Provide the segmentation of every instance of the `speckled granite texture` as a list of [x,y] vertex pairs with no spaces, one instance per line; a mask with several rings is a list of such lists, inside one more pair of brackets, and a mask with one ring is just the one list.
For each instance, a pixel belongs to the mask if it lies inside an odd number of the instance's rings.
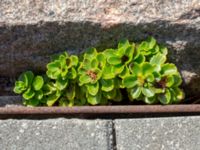
[[12,150],[53,150],[57,149],[62,150],[66,149],[75,150],[146,150],[200,150],[200,116],[193,117],[189,117],[179,117],[157,118],[144,118],[107,120],[101,119],[92,120],[82,119],[71,119],[61,118],[41,120],[16,119],[0,120],[0,141],[1,149]]
[[117,145],[117,150],[200,150],[200,116],[197,117],[183,117],[161,118],[157,118],[127,119],[123,119],[115,120],[116,141]]
[[[47,1],[25,0],[0,0],[0,78],[6,80],[7,76],[11,79],[9,83],[13,83],[15,78],[24,70],[31,69],[39,73],[45,71],[45,65],[49,60],[49,56],[62,51],[67,50],[71,53],[79,53],[88,47],[94,46],[101,50],[108,47],[115,46],[117,42],[120,38],[127,38],[133,41],[139,41],[146,38],[147,36],[152,35],[157,38],[159,42],[167,44],[170,50],[169,55],[171,61],[177,64],[179,69],[183,75],[188,94],[193,95],[199,91],[200,77],[200,28],[200,0],[170,0],[166,1],[160,0],[121,0],[117,1],[113,0],[98,0],[94,2],[93,0],[71,0],[65,1],[61,0],[55,1],[45,0]],[[6,87],[8,83],[1,81],[1,89],[12,90]]]
[[112,149],[112,130],[110,121],[102,120],[88,120],[74,119],[70,119],[58,118],[60,119],[36,120],[16,120],[12,119],[6,120],[0,120],[0,144],[2,150],[67,150],[83,150],[81,149],[90,150],[107,150]]

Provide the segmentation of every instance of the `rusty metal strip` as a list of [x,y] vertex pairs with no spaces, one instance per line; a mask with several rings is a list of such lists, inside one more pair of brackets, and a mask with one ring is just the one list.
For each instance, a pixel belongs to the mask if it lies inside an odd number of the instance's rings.
[[138,105],[118,106],[86,106],[66,107],[34,107],[36,108],[20,106],[10,107],[0,107],[0,115],[14,115],[18,114],[25,115],[38,115],[51,114],[49,115],[58,114],[112,114],[110,113],[115,114],[136,113],[183,113],[200,112],[200,104],[192,105],[187,104],[189,105],[165,105],[167,106],[159,105]]

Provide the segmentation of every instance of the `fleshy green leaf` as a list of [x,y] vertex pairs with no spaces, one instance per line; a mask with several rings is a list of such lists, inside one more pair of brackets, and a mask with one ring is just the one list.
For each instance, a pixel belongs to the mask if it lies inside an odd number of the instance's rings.
[[117,65],[121,63],[121,58],[117,56],[112,56],[114,57],[109,57],[107,61],[108,61],[109,64],[113,65]]
[[138,84],[137,77],[133,75],[132,75],[125,77],[122,82],[123,82],[124,86],[127,88],[132,88]]
[[149,45],[148,42],[144,41],[138,46],[138,50],[143,51],[145,51],[149,49]]
[[174,77],[172,76],[168,76],[167,79],[166,85],[167,87],[171,87],[174,83]]
[[102,74],[102,78],[105,79],[111,79],[115,77],[115,75],[112,69],[112,66],[108,64],[107,63],[106,67],[104,67]]
[[22,95],[24,99],[28,100],[34,97],[35,93],[30,87],[28,90],[23,93],[23,95]]
[[142,88],[142,94],[143,92],[144,96],[149,97],[153,97],[155,94],[153,90],[154,89],[148,88]]
[[166,92],[162,94],[159,94],[158,97],[159,101],[163,104],[170,104],[171,96],[170,92],[167,90],[166,91]]
[[60,98],[59,101],[59,106],[65,107],[68,106],[68,102],[66,98]]
[[124,65],[123,64],[120,64],[112,66],[112,72],[116,74],[114,75],[117,75],[121,73],[124,69]]
[[116,95],[116,89],[112,89],[114,90],[107,92],[103,92],[103,96],[107,98],[108,99],[114,99]]
[[153,82],[154,80],[154,75],[153,74],[149,74],[146,78],[147,81],[149,82]]
[[23,81],[16,81],[15,84],[14,90],[13,91],[17,94],[21,94],[24,90],[25,92],[26,88],[25,85]]
[[97,95],[93,96],[94,95],[87,94],[87,97],[86,95],[88,103],[92,105],[95,105],[100,104],[101,100],[101,93],[99,93],[101,92],[97,93]]
[[99,82],[94,83],[96,84],[87,84],[86,86],[89,93],[89,94],[94,96],[98,93],[99,89]]
[[111,57],[115,57],[116,55],[116,50],[112,49],[107,49],[103,52],[106,57],[107,58]]
[[70,83],[66,90],[66,95],[67,99],[71,101],[74,100],[76,92],[75,85],[72,85]]
[[75,55],[71,55],[70,58],[72,65],[73,66],[77,66],[79,61],[78,57]]
[[167,59],[165,55],[163,54],[157,53],[159,54],[154,55],[150,60],[150,62],[151,64],[160,65],[164,64],[166,60]]
[[20,81],[24,82],[26,88],[30,86],[33,80],[34,76],[33,72],[31,71],[27,71],[23,73],[22,73],[19,78]]
[[53,93],[55,90],[56,92],[56,88],[53,83],[49,82],[51,83],[47,83],[43,86],[42,91],[43,89],[43,94],[45,95],[49,95]]
[[143,63],[142,66],[142,72],[145,77],[146,77],[151,74],[153,73],[154,69],[154,68],[151,64],[146,62],[147,63]]
[[142,89],[143,88],[137,86],[131,89],[130,90],[130,96],[133,98],[131,99],[136,99],[140,96]]
[[177,88],[173,88],[174,91],[176,96],[176,101],[175,99],[176,102],[179,101],[183,100],[185,98],[185,94],[184,93],[181,89],[176,87]]
[[97,54],[97,52],[95,48],[91,48],[87,49],[84,55],[84,58],[89,59],[89,60],[95,58]]
[[132,73],[132,74],[137,75],[141,74],[142,72],[141,66],[139,64],[135,63],[131,63],[129,66],[130,70]]
[[64,55],[60,55],[59,57],[59,61],[61,68],[65,67],[66,65],[66,57]]
[[117,89],[116,92],[115,98],[113,98],[113,101],[118,102],[122,101],[122,95],[120,89]]
[[48,64],[47,65],[47,69],[51,71],[52,72],[59,71],[59,67],[61,67],[60,64],[59,60],[57,60],[52,62]]
[[32,85],[34,89],[34,90],[39,91],[42,87],[44,85],[44,81],[42,76],[36,76],[33,81]]
[[168,50],[165,46],[161,45],[162,46],[159,46],[160,51],[162,54],[167,55],[168,54]]
[[175,65],[173,64],[168,63],[163,65],[162,64],[161,73],[164,75],[170,75],[177,74],[177,69]]
[[66,67],[62,68],[61,76],[62,78],[66,78],[68,72],[68,68],[65,66]]
[[146,102],[144,103],[151,104],[155,104],[156,103],[156,99],[153,95],[153,97],[145,97],[144,101]]
[[60,90],[62,90],[66,88],[68,84],[68,79],[64,79],[64,81],[61,77],[57,79],[56,82],[56,87]]
[[[105,57],[104,53],[100,53],[97,55],[97,59],[99,63],[99,66],[97,67],[101,68],[105,68],[106,61],[106,57]],[[106,67],[107,67],[107,66],[106,65]]]
[[53,95],[48,96],[47,101],[47,106],[53,106],[56,101],[58,100],[61,94],[58,90],[57,92],[52,94]]
[[127,39],[123,39],[121,40],[120,40],[118,44],[118,48],[120,48],[124,47],[125,48],[129,46],[130,44],[128,40]]
[[122,78],[123,78],[130,75],[130,72],[127,66],[126,65],[121,73],[120,75],[119,73],[119,77]]
[[137,55],[139,56],[133,61],[136,62],[138,64],[140,64],[144,62],[145,62],[145,56],[141,54]]
[[68,73],[67,77],[70,79],[75,79],[77,77],[77,73],[75,68],[72,67]]
[[41,90],[37,91],[36,92],[34,98],[38,100],[41,100],[43,97],[43,91]]
[[114,80],[113,79],[109,79],[107,80],[101,79],[101,83],[102,87],[101,86],[102,91],[108,92],[112,90],[113,90],[114,86]]
[[96,58],[92,58],[94,59],[91,59],[91,68],[97,68],[99,64],[98,60]]
[[81,85],[86,84],[92,81],[90,77],[87,75],[81,75],[79,79]]
[[173,86],[177,86],[178,87],[182,82],[181,76],[178,74],[174,74],[173,76],[174,82]]
[[34,107],[39,105],[39,100],[38,100],[34,98],[30,99],[26,101],[26,105],[29,106]]
[[148,45],[148,49],[152,49],[156,44],[156,40],[152,37],[150,37],[147,39]]

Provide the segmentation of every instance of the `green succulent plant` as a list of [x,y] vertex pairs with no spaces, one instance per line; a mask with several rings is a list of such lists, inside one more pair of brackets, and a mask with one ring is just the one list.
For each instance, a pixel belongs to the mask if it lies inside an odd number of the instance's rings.
[[99,92],[100,86],[99,80],[101,79],[102,73],[101,67],[103,67],[101,63],[98,61],[97,54],[98,56],[96,49],[94,48],[89,48],[85,53],[83,57],[83,61],[80,64],[79,69],[78,67],[79,79],[79,86],[82,86],[84,92],[85,92],[88,103],[93,105],[100,104],[101,98],[101,93]]
[[166,104],[177,103],[181,101],[184,97],[184,93],[179,87],[182,82],[181,76],[177,70],[176,66],[174,64],[166,63],[161,66],[161,69],[156,80],[154,84],[157,94],[155,98],[159,100],[161,102],[159,103]]
[[118,49],[109,49],[105,50],[104,54],[106,55],[107,63],[111,66],[110,69],[116,75],[118,75],[123,78],[124,74],[129,73],[128,68],[127,70],[127,65],[131,62],[134,56],[135,48],[134,42],[133,44],[131,44],[127,41],[129,40],[123,40],[125,41],[121,41],[118,45]]
[[18,94],[22,94],[22,96],[24,100],[24,104],[26,105],[35,106],[39,105],[43,97],[43,91],[41,90],[44,84],[44,81],[42,76],[34,76],[34,73],[33,75],[32,71],[26,71],[19,76],[18,81],[15,82],[14,92]]
[[153,37],[149,37],[148,39],[139,43],[131,43],[127,40],[120,41],[116,49],[106,49],[105,51],[99,52],[94,48],[89,49],[79,57],[75,55],[68,55],[67,52],[54,56],[51,62],[47,64],[47,68],[46,75],[40,76],[35,76],[31,71],[27,71],[21,74],[19,78],[15,83],[14,93],[21,94],[24,100],[24,104],[30,106],[53,106],[57,105],[62,106],[72,106],[76,105],[80,106],[85,105],[105,105],[110,103],[123,101],[127,96],[132,101],[136,100],[145,102],[147,104],[157,104],[155,103],[168,104],[179,103],[184,97],[184,93],[180,88],[182,81],[181,76],[174,64],[167,62],[167,56],[168,51],[166,47],[159,45]]
[[137,99],[144,99],[144,97],[148,99],[149,98],[153,97],[155,94],[153,88],[153,84],[155,79],[153,74],[154,70],[155,67],[148,62],[145,62],[141,64],[136,63],[132,63],[130,66],[130,68],[131,74],[125,77],[122,82],[123,82],[124,86],[128,89],[129,95],[132,100]]
[[146,38],[148,39],[144,41],[137,45],[138,52],[139,50],[141,54],[146,57],[147,60],[158,53],[160,53],[166,55],[167,55],[168,51],[166,47],[162,45],[158,45],[156,41],[153,37],[148,37],[150,38]]
[[47,73],[46,71],[47,76],[51,79],[55,79],[56,81],[56,86],[61,90],[65,89],[67,87],[69,80],[72,80],[76,78],[77,77],[77,73],[76,68],[78,64],[79,61],[77,56],[73,55],[69,56],[66,51],[65,53],[62,54],[57,58],[48,64],[47,65]]

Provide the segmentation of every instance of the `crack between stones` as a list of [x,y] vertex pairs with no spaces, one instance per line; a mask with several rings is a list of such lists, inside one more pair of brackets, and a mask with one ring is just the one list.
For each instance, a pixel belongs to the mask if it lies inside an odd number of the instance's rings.
[[108,150],[117,150],[116,134],[116,133],[114,120],[111,120],[110,129],[110,139],[108,139],[108,143],[109,141],[108,146],[109,144]]

